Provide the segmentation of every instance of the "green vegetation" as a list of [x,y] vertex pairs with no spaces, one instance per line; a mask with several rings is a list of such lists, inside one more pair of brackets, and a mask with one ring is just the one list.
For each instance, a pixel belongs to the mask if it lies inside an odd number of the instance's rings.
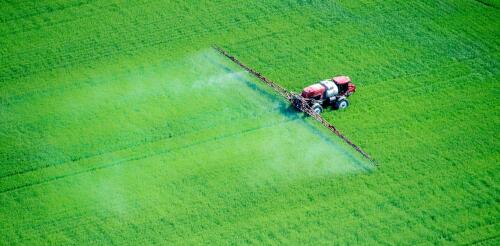
[[[326,242],[361,244],[476,243],[498,244],[500,207],[498,127],[500,122],[498,114],[499,6],[498,1],[283,1],[170,1],[76,1],[4,2],[0,3],[0,206],[0,241],[7,244],[92,243],[138,244],[143,243],[310,243]],[[221,45],[244,62],[287,88],[297,91],[306,85],[335,74],[349,74],[359,88],[344,112],[325,112],[324,116],[375,158],[382,167],[374,170],[336,138],[325,133],[313,122],[292,111],[279,99],[242,71],[208,49],[214,43]]]

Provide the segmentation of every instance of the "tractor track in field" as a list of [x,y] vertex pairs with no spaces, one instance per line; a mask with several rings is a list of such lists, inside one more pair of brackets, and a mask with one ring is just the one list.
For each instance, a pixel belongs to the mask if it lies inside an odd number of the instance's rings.
[[[154,138],[149,141],[143,142],[136,144],[128,145],[108,152],[92,154],[84,156],[78,157],[74,157],[75,161],[63,161],[41,166],[34,168],[2,175],[0,179],[14,176],[18,175],[22,175],[30,172],[34,172],[46,168],[54,167],[65,164],[77,162],[81,160],[92,158],[99,156],[105,155],[108,153],[112,153],[122,151],[144,145],[151,144],[169,139],[173,139],[181,137],[185,137],[194,134],[214,129],[218,125],[213,125],[209,127],[199,128],[195,130],[188,131],[184,131],[171,136],[156,138]],[[267,115],[267,111],[263,113],[254,116],[241,118],[232,121],[236,124],[239,124],[259,118]],[[184,118],[178,118],[180,122],[189,122],[197,119],[192,116],[187,116]],[[203,113],[198,115],[199,118],[203,118],[204,116],[213,114],[214,111],[206,111]],[[295,117],[290,119],[296,119]]]
[[[77,23],[82,20],[84,21],[97,20],[105,16],[111,12],[113,12],[113,8],[117,4],[101,4],[103,5],[92,4],[99,1],[90,0],[80,6],[96,6],[100,12],[97,14],[91,10],[86,12],[82,11],[82,9],[79,9],[79,15],[68,19],[55,21],[43,26],[46,30],[64,24],[68,24]],[[59,9],[54,11],[45,11],[27,15],[10,20],[3,21],[4,23],[7,22],[23,20],[33,17],[65,11],[70,9],[75,6],[67,6],[69,7]],[[16,30],[4,33],[4,35],[15,35],[39,31],[42,30],[34,26],[29,28],[22,28],[18,31]],[[141,3],[138,2],[131,4],[130,3],[126,6],[130,9],[141,5]],[[179,16],[168,16],[171,18],[164,21],[166,21],[177,18]],[[43,47],[42,45],[33,47]]]
[[[43,184],[62,179],[86,173],[96,171],[113,167],[129,162],[142,159],[153,156],[165,154],[189,148],[190,147],[229,138],[246,134],[250,132],[254,132],[259,130],[268,128],[294,121],[300,119],[298,118],[284,120],[276,123],[269,124],[259,127],[249,128],[244,130],[210,138],[203,140],[180,146],[167,149],[146,154],[139,155],[126,158],[107,164],[93,167],[70,173],[55,176],[51,178],[43,179],[40,181],[16,186],[9,188],[0,190],[0,194],[2,194],[37,185]],[[36,169],[31,171],[25,173],[35,172],[44,168]],[[12,175],[8,177],[13,177],[17,175]],[[161,139],[156,142],[162,141]],[[105,155],[110,153],[105,153]]]
[[[122,37],[129,36],[129,41],[127,46],[116,46],[114,43],[105,45],[96,45],[94,37],[75,38],[75,43],[79,46],[72,47],[70,52],[58,57],[55,57],[51,60],[44,59],[42,64],[26,64],[20,63],[15,66],[4,66],[0,67],[0,81],[5,81],[27,77],[31,75],[46,71],[52,71],[55,69],[70,67],[77,64],[85,64],[90,61],[100,60],[114,55],[118,52],[123,54],[154,47],[162,46],[178,41],[196,39],[211,34],[215,30],[195,28],[200,26],[196,23],[188,25],[177,26],[173,28],[168,29],[170,35],[166,36],[160,34],[165,31],[162,27],[165,20],[161,19],[143,24],[143,30],[140,35],[130,36],[128,32],[122,31],[121,29],[113,30],[113,37]],[[2,58],[7,60],[19,57],[33,57],[44,56],[44,53],[51,53],[53,49],[47,50],[45,45],[35,45],[35,46],[21,52],[13,52],[12,57],[6,56]],[[243,29],[251,27],[256,21],[260,23],[265,21],[269,18],[262,14],[258,21],[254,19],[245,19],[241,21],[234,21],[229,24],[229,29]],[[103,32],[111,28],[107,27],[97,31]],[[188,33],[184,30],[196,30]],[[86,57],[80,54],[88,54]],[[168,17],[173,19],[179,17]],[[51,64],[47,67],[45,64]],[[95,47],[99,47],[98,51]],[[220,10],[221,12],[226,10]]]
[[496,234],[498,235],[495,235],[488,237],[473,241],[465,244],[460,244],[463,245],[478,245],[482,243],[498,239],[500,236],[500,234]]
[[482,5],[490,8],[497,9],[497,10],[500,9],[499,7],[495,5],[490,3],[483,0],[473,0],[476,2]]
[[93,0],[89,0],[85,1],[77,2],[73,4],[68,4],[67,6],[59,7],[45,11],[36,11],[32,13],[23,13],[22,15],[16,16],[12,18],[2,19],[0,19],[0,22],[5,24],[5,22],[15,21],[28,18],[36,17],[41,15],[48,14],[56,12],[63,11],[73,8],[78,8],[87,5],[91,4],[97,1]]
[[[143,24],[141,27],[142,32],[137,36],[130,36],[130,30],[117,30],[113,29],[113,37],[121,37],[128,36],[130,44],[132,40],[164,40],[169,41],[177,39],[181,40],[191,38],[187,36],[204,36],[202,34],[209,34],[213,32],[213,30],[208,30],[204,28],[199,28],[198,23],[186,24],[165,29],[163,23],[167,23],[171,20],[177,20],[184,16],[180,15],[169,15],[164,18],[158,18]],[[6,55],[5,59],[10,59],[22,55],[30,57],[37,51],[48,47],[43,43],[38,44],[33,44],[30,46],[31,50],[23,50],[23,52],[12,53],[10,57]],[[245,19],[242,21],[234,21],[229,23],[232,28],[240,28],[252,26],[256,20]],[[95,37],[89,36],[81,37],[77,36],[73,41],[79,45],[86,42],[84,41],[95,41]],[[112,27],[107,26],[100,29],[93,30],[98,33],[103,32],[108,33]],[[166,37],[162,36],[158,37],[158,35],[167,29],[171,33]],[[76,19],[71,19],[71,23],[80,20],[90,21],[83,17]],[[59,22],[45,27],[55,27],[59,24],[68,24],[65,22]],[[257,22],[261,22],[266,19],[269,17],[260,16]],[[186,33],[182,30],[197,30],[194,32]],[[224,8],[218,8],[217,12],[224,12]],[[92,18],[98,19],[100,18],[93,13]],[[60,43],[55,45],[62,45],[68,42],[60,41]],[[71,49],[78,51],[80,46]],[[106,5],[105,7],[113,6],[112,4],[110,5]],[[91,45],[91,48],[95,48],[95,45]],[[4,33],[4,35],[8,35],[11,33]],[[106,16],[106,13],[102,13],[103,16]],[[23,32],[27,30],[24,28]]]
[[[13,21],[17,21],[52,13],[62,12],[76,7],[87,6],[95,6],[99,8],[97,10],[102,12],[96,13],[97,12],[84,13],[84,15],[74,16],[69,19],[64,21],[51,23],[50,25],[45,25],[44,28],[50,28],[61,24],[65,24],[77,22],[82,20],[89,21],[86,17],[90,17],[96,20],[100,19],[107,16],[108,12],[115,12],[116,3],[106,4],[100,4],[101,2],[93,0],[87,0],[86,2],[82,2],[75,4],[70,4],[69,6],[47,11],[40,11],[35,13],[27,14],[13,18],[9,19],[0,20],[1,23],[4,23]],[[224,3],[214,10],[215,9],[210,9],[210,14],[220,14],[220,12],[224,12],[228,8],[232,8],[234,6],[238,6],[242,8],[239,3],[231,2],[229,3]],[[139,6],[146,4],[152,4],[152,2],[161,2],[161,0],[150,1],[144,0],[139,1],[129,2],[124,6],[126,10],[135,9]],[[173,20],[179,19],[182,15],[173,15],[170,13],[161,17],[168,17],[166,18],[156,18],[159,20],[155,23],[165,22],[169,22]],[[8,35],[15,34],[24,33],[32,31],[39,31],[39,29],[33,28],[23,28],[19,31],[9,32],[4,33],[4,35]],[[81,9],[79,9],[79,13],[83,13]],[[99,4],[94,4],[98,2]]]
[[[7,94],[0,97],[0,105],[2,104],[13,105],[17,103],[22,102],[26,98],[31,98],[29,99],[38,98],[42,98],[53,94],[54,91],[63,92],[67,91],[69,89],[75,89],[83,87],[94,86],[99,83],[93,83],[89,80],[85,79],[78,81],[81,83],[63,83],[59,85],[54,85],[50,84],[39,88],[32,88],[26,91],[21,91],[17,90]],[[255,39],[264,37],[272,37],[275,35],[279,34],[279,32],[270,33],[261,35],[250,39]],[[126,77],[128,74],[124,73],[124,74],[120,76]],[[213,64],[219,64],[212,60],[211,60]],[[209,59],[211,57],[206,57]],[[2,88],[1,84],[0,88]]]

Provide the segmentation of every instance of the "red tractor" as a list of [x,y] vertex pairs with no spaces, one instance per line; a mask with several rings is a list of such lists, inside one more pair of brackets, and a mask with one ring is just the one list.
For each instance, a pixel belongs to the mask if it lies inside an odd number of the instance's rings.
[[356,88],[348,76],[337,76],[333,78],[321,81],[317,83],[304,88],[300,96],[296,95],[293,101],[294,106],[302,111],[304,104],[308,105],[317,114],[321,113],[325,107],[332,106],[336,109],[344,109],[348,107],[349,103],[347,98],[355,92]]

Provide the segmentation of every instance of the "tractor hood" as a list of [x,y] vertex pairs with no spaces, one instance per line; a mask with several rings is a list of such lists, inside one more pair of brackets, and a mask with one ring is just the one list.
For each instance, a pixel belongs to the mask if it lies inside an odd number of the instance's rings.
[[322,96],[322,95],[326,89],[325,86],[324,86],[319,83],[315,83],[317,84],[314,84],[304,88],[301,94],[302,97],[306,98],[310,98],[318,96]]

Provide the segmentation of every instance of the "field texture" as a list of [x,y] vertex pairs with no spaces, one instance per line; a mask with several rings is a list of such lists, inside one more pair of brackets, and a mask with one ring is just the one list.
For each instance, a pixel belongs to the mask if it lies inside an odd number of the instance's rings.
[[[500,2],[490,0],[420,1],[113,1],[2,1],[0,10],[0,244],[90,244],[196,243],[392,244],[500,244],[500,217],[499,78]],[[249,65],[290,90],[297,91],[309,84],[336,74],[349,74],[359,88],[344,112],[327,112],[323,115],[376,159],[381,167],[376,169],[308,118],[294,112],[273,93],[210,49],[216,42]]]

